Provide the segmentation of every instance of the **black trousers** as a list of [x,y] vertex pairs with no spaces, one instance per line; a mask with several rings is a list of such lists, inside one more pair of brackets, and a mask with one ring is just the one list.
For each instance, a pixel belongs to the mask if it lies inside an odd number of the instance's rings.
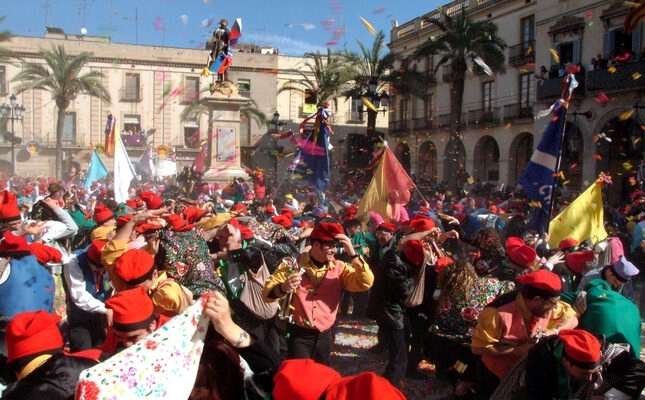
[[288,334],[287,343],[287,359],[304,359],[308,358],[324,365],[329,365],[332,346],[334,339],[332,333],[333,329],[328,329],[322,332],[315,329],[310,329],[301,327],[294,324],[290,324],[287,329]]
[[402,388],[402,381],[405,376],[408,363],[408,354],[407,349],[408,341],[407,328],[397,329],[388,324],[383,324],[380,328],[387,347],[389,352],[389,360],[383,375],[391,384],[400,389]]

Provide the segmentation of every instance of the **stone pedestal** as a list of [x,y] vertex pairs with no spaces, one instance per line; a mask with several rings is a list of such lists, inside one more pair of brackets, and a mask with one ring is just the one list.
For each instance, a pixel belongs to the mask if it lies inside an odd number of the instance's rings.
[[202,179],[208,182],[217,183],[221,186],[228,184],[234,177],[240,177],[247,178],[246,173],[241,165],[240,142],[240,108],[251,103],[249,99],[238,95],[237,89],[231,81],[215,82],[210,85],[211,96],[205,98],[201,101],[209,110],[209,134],[212,138],[209,145],[207,157],[210,161],[208,168],[205,172]]

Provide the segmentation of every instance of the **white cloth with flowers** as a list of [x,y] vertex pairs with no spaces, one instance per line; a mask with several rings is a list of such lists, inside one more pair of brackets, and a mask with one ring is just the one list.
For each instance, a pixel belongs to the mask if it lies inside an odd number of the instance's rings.
[[105,361],[81,373],[76,389],[75,399],[83,400],[164,399],[188,399],[196,377],[205,337],[209,322],[208,318],[202,318],[202,310],[209,295],[204,295],[194,304],[170,320],[160,328],[132,346],[124,350]]

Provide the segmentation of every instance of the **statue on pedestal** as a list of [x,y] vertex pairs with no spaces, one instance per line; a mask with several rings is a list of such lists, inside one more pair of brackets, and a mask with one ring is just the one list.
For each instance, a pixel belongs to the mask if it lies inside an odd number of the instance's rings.
[[207,66],[202,72],[202,76],[209,76],[216,73],[217,79],[210,83],[210,88],[211,94],[219,92],[225,95],[230,95],[237,90],[234,86],[228,79],[227,71],[233,60],[231,46],[235,44],[241,35],[241,21],[238,17],[234,23],[232,31],[228,29],[228,21],[225,19],[220,20],[218,28],[213,32],[213,36],[208,43],[210,50]]

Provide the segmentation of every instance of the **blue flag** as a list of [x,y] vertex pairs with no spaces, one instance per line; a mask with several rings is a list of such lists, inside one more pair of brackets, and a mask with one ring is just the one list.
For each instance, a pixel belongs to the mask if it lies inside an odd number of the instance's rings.
[[149,146],[143,154],[139,162],[140,172],[143,180],[148,181],[152,181],[156,174],[156,170],[151,146]]
[[541,233],[545,232],[549,219],[550,202],[554,186],[556,170],[561,151],[560,147],[561,139],[564,133],[563,128],[566,117],[566,109],[563,100],[558,100],[552,107],[553,114],[536,149],[527,165],[521,174],[518,180],[532,202],[538,202],[542,207],[534,207],[531,216],[529,227]]
[[108,170],[100,158],[96,150],[94,150],[91,158],[87,176],[84,185],[84,189],[89,189],[93,182],[103,178],[109,174]]

